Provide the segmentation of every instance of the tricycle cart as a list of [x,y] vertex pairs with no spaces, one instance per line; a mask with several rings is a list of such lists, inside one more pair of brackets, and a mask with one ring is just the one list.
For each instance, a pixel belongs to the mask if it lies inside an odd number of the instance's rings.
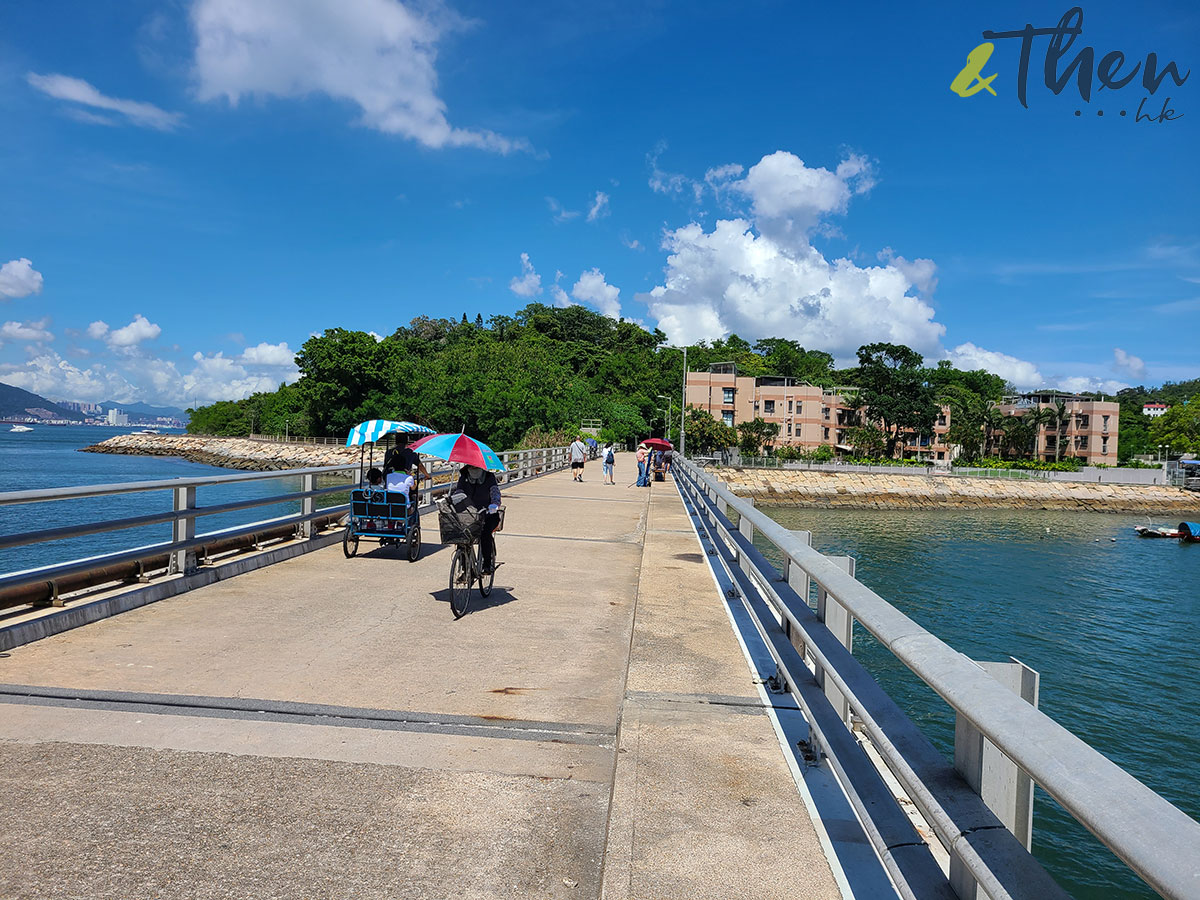
[[[384,473],[382,468],[388,449],[409,438],[433,434],[433,429],[407,421],[369,420],[356,426],[348,435],[346,446],[360,446],[359,486],[351,490],[350,512],[343,537],[343,553],[348,559],[356,555],[360,540],[377,541],[381,546],[404,545],[406,558],[414,563],[420,555],[421,533],[419,512],[419,492],[415,484],[406,491],[402,486],[409,472]],[[376,467],[375,455],[377,448],[381,455]]]

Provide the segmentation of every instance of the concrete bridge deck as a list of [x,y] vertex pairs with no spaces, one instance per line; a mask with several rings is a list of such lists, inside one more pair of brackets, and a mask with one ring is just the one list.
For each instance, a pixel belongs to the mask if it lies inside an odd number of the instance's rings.
[[8,898],[249,897],[833,898],[841,895],[677,493],[670,482],[645,489],[601,485],[597,465],[583,485],[559,473],[511,488],[495,591],[454,622],[447,605],[448,549],[428,544],[416,564],[365,543],[352,561],[333,546],[16,649],[0,657],[0,896]]

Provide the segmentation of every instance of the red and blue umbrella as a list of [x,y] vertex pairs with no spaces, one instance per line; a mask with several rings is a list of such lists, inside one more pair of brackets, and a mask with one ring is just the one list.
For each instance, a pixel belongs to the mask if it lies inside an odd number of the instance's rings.
[[410,448],[425,455],[451,462],[474,466],[495,472],[506,472],[506,467],[498,455],[487,445],[462,433],[446,433],[432,435],[410,444]]

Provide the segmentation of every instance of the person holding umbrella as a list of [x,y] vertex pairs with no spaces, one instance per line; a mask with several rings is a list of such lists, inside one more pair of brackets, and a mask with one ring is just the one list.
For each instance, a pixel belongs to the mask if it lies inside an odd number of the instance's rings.
[[480,514],[481,529],[480,542],[481,567],[484,574],[489,574],[494,570],[495,550],[494,532],[499,523],[499,509],[502,499],[498,481],[494,474],[482,468],[471,465],[464,465],[460,471],[455,490],[467,495],[469,506]]
[[420,449],[422,454],[450,462],[458,462],[462,464],[455,490],[466,494],[468,505],[480,514],[481,529],[480,544],[481,565],[485,574],[492,572],[495,565],[495,543],[493,533],[499,524],[499,510],[502,500],[499,484],[493,472],[507,471],[500,457],[485,443],[461,434],[437,434],[412,444],[412,450]]

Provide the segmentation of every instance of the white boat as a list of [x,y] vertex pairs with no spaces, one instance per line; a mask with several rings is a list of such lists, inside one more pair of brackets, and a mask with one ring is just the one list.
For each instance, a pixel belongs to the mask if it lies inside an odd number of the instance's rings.
[[10,430],[10,432],[22,433],[25,432],[31,432],[35,429],[24,425],[15,424]]

